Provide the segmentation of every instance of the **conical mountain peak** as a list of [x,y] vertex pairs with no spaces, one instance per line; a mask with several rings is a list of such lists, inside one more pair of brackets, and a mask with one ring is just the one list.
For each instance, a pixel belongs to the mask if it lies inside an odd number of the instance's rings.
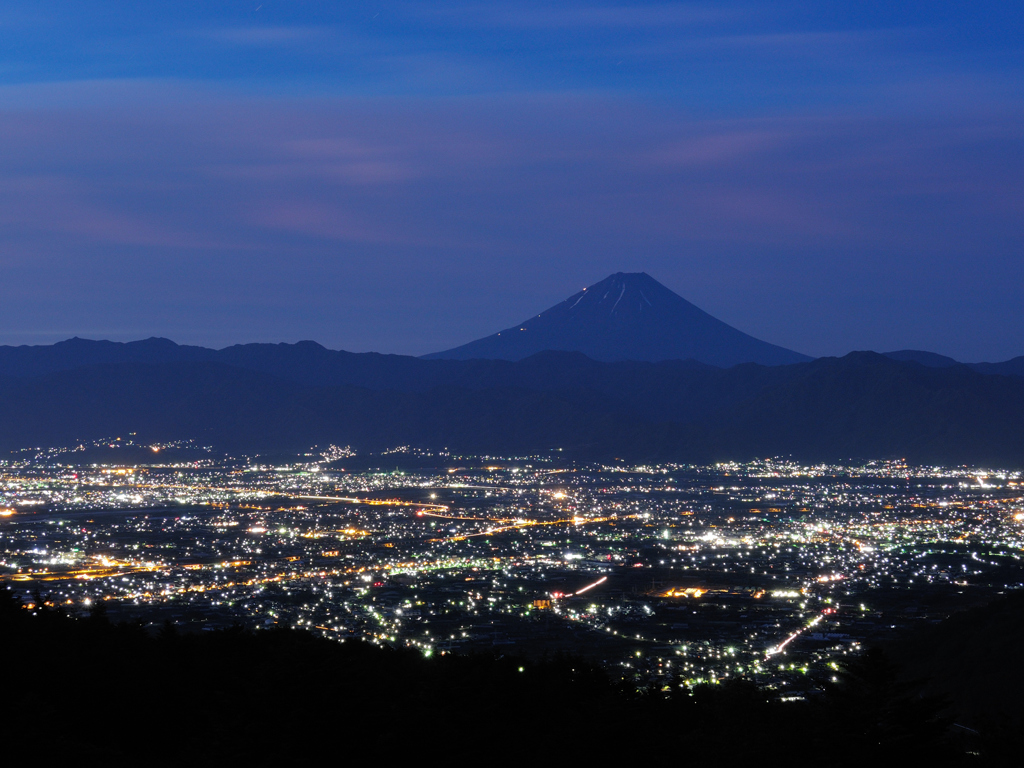
[[488,337],[425,357],[447,359],[499,359],[518,360],[544,350],[576,351],[601,361],[691,359],[722,367],[748,362],[772,365],[795,363],[811,359],[799,353],[761,341],[718,320],[692,304],[645,273],[618,272],[519,324]]

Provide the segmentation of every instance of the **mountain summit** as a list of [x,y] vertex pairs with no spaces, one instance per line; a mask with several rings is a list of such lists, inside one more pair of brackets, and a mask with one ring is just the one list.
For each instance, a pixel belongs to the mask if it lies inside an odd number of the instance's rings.
[[767,365],[780,365],[808,361],[807,356],[754,338],[711,316],[644,273],[620,273],[612,275],[523,323],[495,334],[446,351],[425,355],[431,359],[495,359],[518,360],[545,350],[577,351],[599,361],[693,359],[719,368],[749,362]]

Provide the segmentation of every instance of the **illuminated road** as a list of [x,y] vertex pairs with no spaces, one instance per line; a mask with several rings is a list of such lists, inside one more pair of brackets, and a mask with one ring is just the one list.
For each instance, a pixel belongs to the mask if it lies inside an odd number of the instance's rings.
[[783,652],[786,646],[804,632],[817,624],[823,619],[823,615],[818,615],[806,625],[791,634],[781,643],[768,650],[765,657],[769,657]]

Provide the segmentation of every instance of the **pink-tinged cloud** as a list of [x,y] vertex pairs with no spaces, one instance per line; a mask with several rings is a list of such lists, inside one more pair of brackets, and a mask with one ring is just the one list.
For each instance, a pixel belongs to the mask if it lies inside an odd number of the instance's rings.
[[36,239],[48,237],[59,243],[62,235],[99,243],[136,246],[205,249],[231,247],[231,242],[216,237],[167,227],[157,221],[157,216],[128,212],[92,199],[88,189],[83,187],[81,180],[55,177],[0,177],[0,224],[12,234],[29,235]]
[[670,141],[652,150],[645,158],[651,165],[671,172],[687,166],[720,166],[731,165],[791,143],[799,137],[793,131],[767,126],[755,129],[748,129],[726,125],[711,127],[718,128],[718,132],[704,133]]
[[270,204],[253,212],[249,222],[255,227],[281,231],[308,237],[332,240],[380,244],[403,245],[412,244],[397,227],[392,229],[378,221],[369,220],[345,210],[342,206],[332,207],[320,203],[291,201]]
[[[921,225],[908,201],[901,231],[886,233],[895,224],[877,215],[880,202],[926,194],[956,198],[962,210],[991,220],[987,189],[1015,192],[1012,172],[992,168],[978,174],[969,147],[1020,142],[1012,127],[976,136],[970,126],[832,116],[703,121],[634,103],[626,110],[609,98],[488,100],[236,99],[173,114],[117,100],[111,108],[27,109],[6,117],[0,136],[10,151],[0,159],[0,185],[9,198],[5,219],[14,227],[75,234],[120,244],[251,247],[266,228],[311,237],[447,247],[461,242],[486,243],[489,229],[497,248],[507,249],[510,236],[548,238],[636,233],[638,220],[659,233],[698,240],[728,238],[731,230],[743,244],[757,238],[780,245],[851,236],[879,245],[888,237],[917,238],[923,247],[944,247],[945,236]],[[25,169],[62,181],[51,189],[29,189]]]

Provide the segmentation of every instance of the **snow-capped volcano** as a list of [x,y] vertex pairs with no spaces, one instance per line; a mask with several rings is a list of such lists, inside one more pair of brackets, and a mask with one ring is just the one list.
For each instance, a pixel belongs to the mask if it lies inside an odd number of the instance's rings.
[[544,350],[576,351],[600,361],[692,359],[715,366],[727,367],[748,361],[772,366],[811,360],[807,356],[760,340],[738,330],[711,316],[644,273],[616,273],[528,320],[495,334],[449,350],[424,356],[439,359],[497,359],[518,360]]

